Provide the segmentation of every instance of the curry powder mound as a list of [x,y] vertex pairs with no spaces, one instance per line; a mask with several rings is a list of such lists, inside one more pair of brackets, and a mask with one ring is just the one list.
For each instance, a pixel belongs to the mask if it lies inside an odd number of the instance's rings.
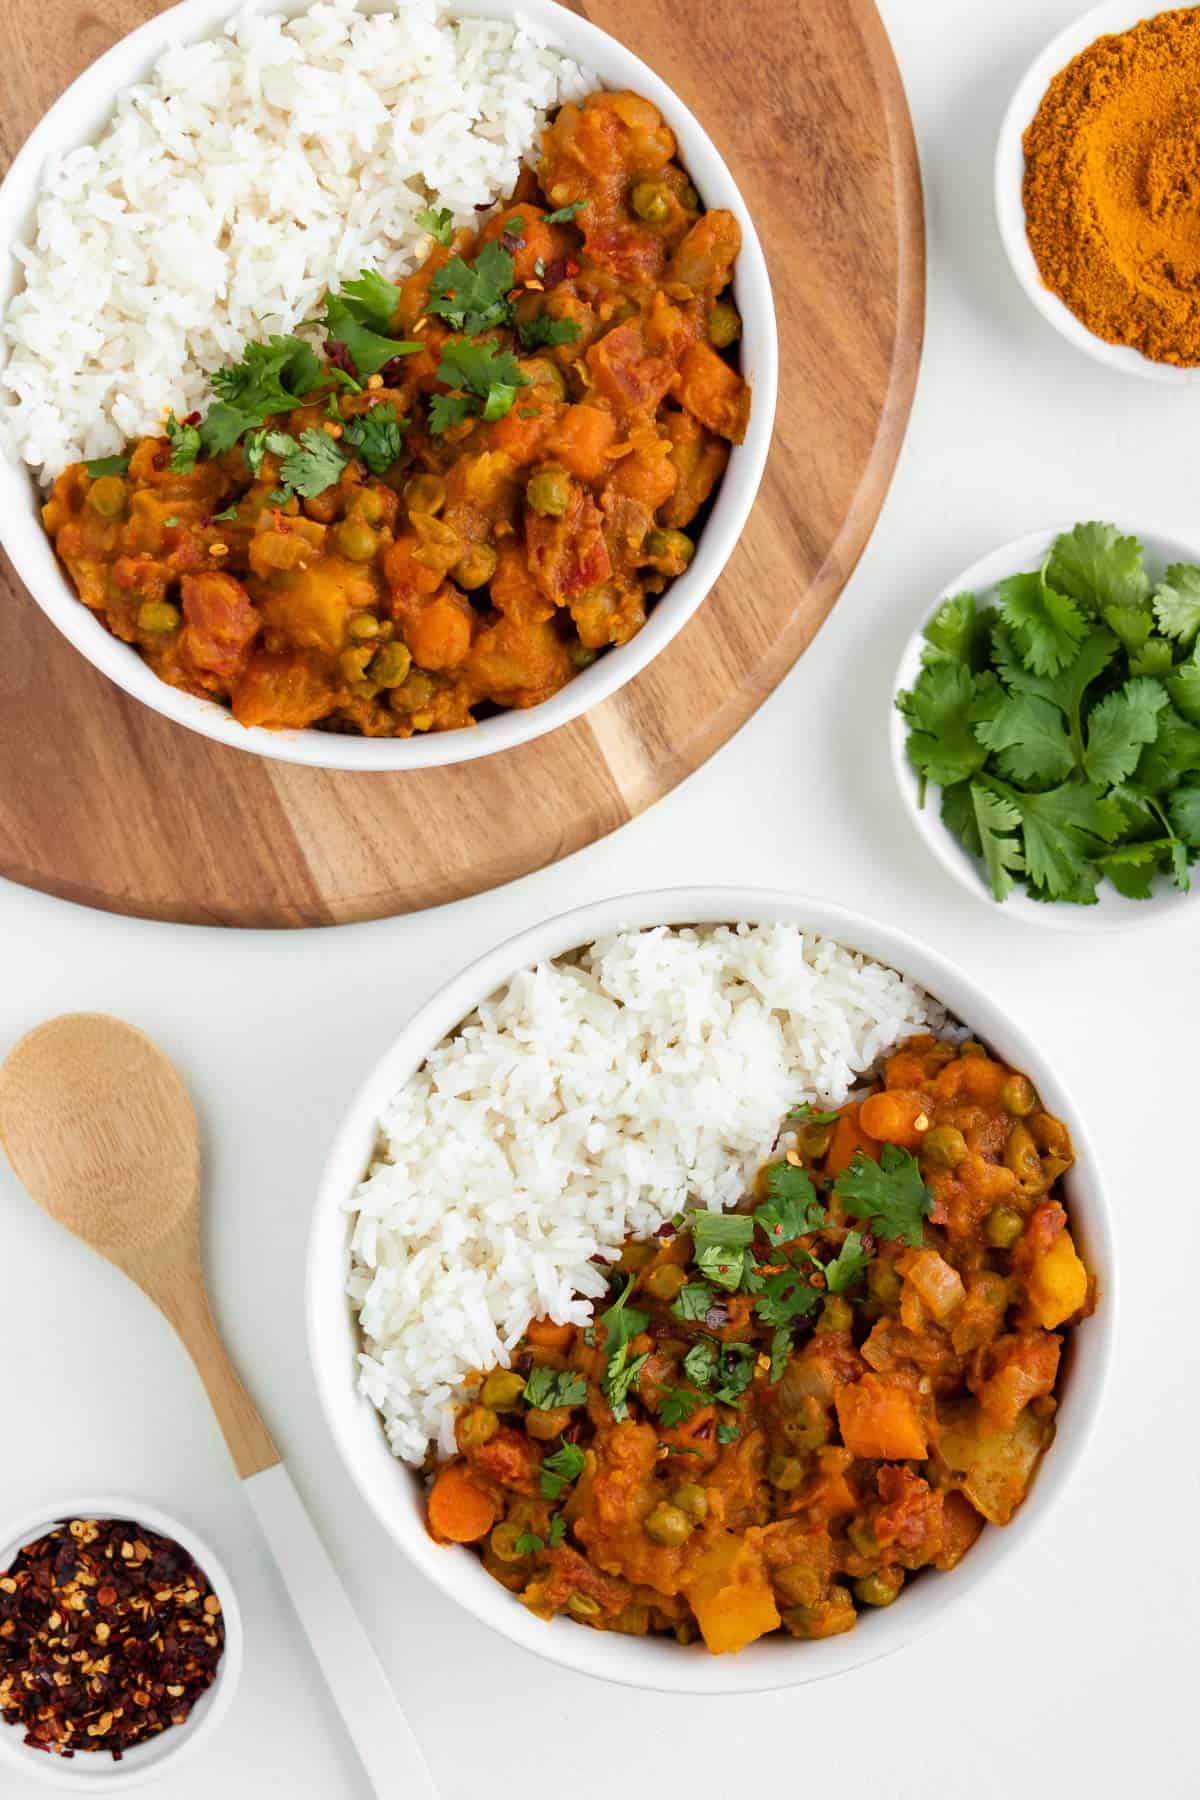
[[1100,38],[1054,78],[1025,137],[1024,199],[1028,238],[1044,282],[1098,338],[1135,348],[1152,360],[1179,365],[1200,364],[1200,7],[1162,13],[1125,32]]

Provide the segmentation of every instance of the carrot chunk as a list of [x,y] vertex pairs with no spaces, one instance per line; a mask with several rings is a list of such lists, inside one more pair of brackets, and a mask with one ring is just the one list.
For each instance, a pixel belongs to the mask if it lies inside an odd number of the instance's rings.
[[442,1542],[474,1543],[488,1534],[495,1522],[496,1510],[492,1500],[472,1479],[464,1462],[456,1461],[446,1465],[437,1476],[428,1498],[428,1518],[431,1534]]

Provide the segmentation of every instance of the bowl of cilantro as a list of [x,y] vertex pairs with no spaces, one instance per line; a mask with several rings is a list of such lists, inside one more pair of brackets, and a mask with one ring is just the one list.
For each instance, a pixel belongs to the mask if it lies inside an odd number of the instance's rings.
[[895,682],[890,744],[899,788],[920,836],[948,873],[974,894],[1019,918],[1052,927],[1095,931],[1136,927],[1187,904],[1200,841],[1200,560],[1194,548],[1172,536],[1098,521],[1031,533],[985,556],[944,589],[933,615],[906,645]]

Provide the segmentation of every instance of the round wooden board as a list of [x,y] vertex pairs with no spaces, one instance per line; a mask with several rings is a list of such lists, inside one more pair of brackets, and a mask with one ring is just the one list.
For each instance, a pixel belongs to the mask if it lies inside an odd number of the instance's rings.
[[[775,443],[754,516],[720,583],[685,630],[637,681],[582,720],[505,756],[403,776],[355,775],[270,763],[209,742],[153,714],[106,681],[59,635],[0,561],[0,874],[97,908],[176,921],[254,927],[342,923],[423,908],[502,884],[586,845],[638,814],[706,760],[757,708],[812,640],[854,567],[877,517],[905,429],[918,366],[924,307],[924,241],[919,170],[903,88],[872,0],[608,0],[587,0],[577,8],[655,66],[705,124],[729,163],[759,226],[773,280],[780,327],[781,381]],[[150,0],[110,0],[102,9],[72,0],[14,0],[0,72],[0,144],[5,164],[50,101],[99,53],[157,9]]]

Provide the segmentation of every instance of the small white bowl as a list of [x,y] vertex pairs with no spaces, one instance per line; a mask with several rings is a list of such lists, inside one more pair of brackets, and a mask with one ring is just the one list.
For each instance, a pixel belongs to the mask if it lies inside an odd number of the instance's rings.
[[[1111,1217],[1093,1147],[1081,1118],[1036,1039],[1012,1020],[1005,1006],[942,956],[897,930],[825,901],[743,887],[679,888],[608,899],[552,919],[516,936],[460,973],[409,1021],[355,1096],[329,1154],[317,1199],[309,1245],[306,1300],[309,1350],[324,1411],[342,1459],[379,1520],[412,1563],[469,1613],[522,1647],[566,1668],[638,1688],[707,1695],[764,1691],[807,1683],[869,1663],[906,1645],[950,1615],[1007,1565],[1047,1520],[1075,1472],[1098,1413],[1110,1365],[1117,1310],[1117,1287]],[[742,921],[792,923],[858,949],[922,984],[1004,1059],[1030,1075],[1050,1111],[1067,1122],[1078,1157],[1065,1182],[1073,1229],[1099,1286],[1099,1308],[1068,1337],[1056,1438],[1019,1513],[1004,1529],[988,1527],[961,1566],[949,1572],[924,1571],[893,1607],[869,1612],[850,1633],[818,1642],[763,1639],[734,1656],[712,1656],[701,1646],[590,1630],[564,1618],[539,1620],[487,1574],[470,1549],[437,1546],[425,1528],[422,1482],[390,1453],[377,1412],[356,1388],[358,1332],[346,1294],[351,1223],[346,1206],[376,1151],[380,1113],[438,1042],[490,994],[520,970],[571,951],[617,929]]]
[[[1125,898],[1107,880],[1100,884],[1098,903],[1093,906],[1035,901],[1018,886],[1002,904],[993,899],[982,869],[943,822],[940,815],[941,789],[929,782],[923,807],[920,801],[920,783],[905,751],[909,726],[894,704],[898,693],[912,688],[920,673],[925,626],[944,599],[969,591],[982,601],[1000,580],[1039,568],[1057,536],[1074,528],[1072,523],[1032,532],[995,550],[972,565],[944,588],[904,647],[894,682],[889,730],[893,767],[904,804],[921,838],[943,867],[968,891],[1006,916],[1057,929],[1082,932],[1124,930],[1145,926],[1193,903],[1196,890],[1185,894],[1163,882],[1150,900],[1138,901]],[[1118,531],[1141,540],[1151,569],[1160,570],[1174,562],[1197,563],[1200,559],[1197,547],[1139,525],[1118,524]]]
[[1001,238],[1018,281],[1037,310],[1069,343],[1112,369],[1156,382],[1189,385],[1200,381],[1200,368],[1183,368],[1152,360],[1131,347],[1111,344],[1094,334],[1044,283],[1027,237],[1023,193],[1025,162],[1022,137],[1037,113],[1052,78],[1101,36],[1125,31],[1165,9],[1145,5],[1144,0],[1104,0],[1061,31],[1032,62],[1017,88],[1003,120],[997,145],[994,174],[995,203]]
[[[625,645],[608,651],[553,696],[535,707],[499,713],[474,727],[401,739],[358,737],[314,730],[273,730],[239,725],[227,708],[159,681],[135,650],[111,635],[75,595],[40,524],[38,495],[29,469],[0,446],[0,541],[33,599],[83,656],[128,693],[155,711],[218,742],[283,762],[360,771],[402,771],[454,764],[513,748],[571,721],[614,694],[651,662],[692,616],[715,584],[741,535],[760,484],[772,434],[777,385],[777,333],[769,276],[752,218],[727,166],[704,129],[665,82],[614,38],[552,0],[454,0],[458,15],[521,19],[593,72],[604,87],[632,89],[656,103],[677,138],[679,154],[706,206],[727,208],[738,217],[743,239],[732,288],[743,321],[742,368],[754,396],[746,440],[734,447],[690,566],[655,605],[641,631]],[[121,39],[68,88],[35,128],[0,186],[0,315],[22,278],[13,245],[28,239],[42,171],[47,158],[92,140],[108,121],[118,94],[145,77],[165,47],[212,38],[236,9],[234,0],[185,0]],[[269,10],[291,17],[305,11],[309,0],[273,0]],[[367,0],[367,11],[391,11],[388,0]]]
[[210,1546],[176,1518],[144,1502],[111,1496],[72,1498],[39,1509],[0,1529],[0,1574],[7,1570],[20,1550],[71,1518],[133,1520],[178,1544],[192,1556],[220,1601],[225,1630],[224,1649],[214,1681],[194,1706],[187,1721],[125,1751],[119,1763],[107,1752],[81,1753],[69,1760],[24,1745],[22,1728],[0,1721],[0,1769],[7,1768],[31,1781],[83,1793],[133,1788],[162,1778],[190,1756],[212,1735],[228,1711],[240,1678],[243,1656],[243,1630],[239,1606],[230,1578]]

